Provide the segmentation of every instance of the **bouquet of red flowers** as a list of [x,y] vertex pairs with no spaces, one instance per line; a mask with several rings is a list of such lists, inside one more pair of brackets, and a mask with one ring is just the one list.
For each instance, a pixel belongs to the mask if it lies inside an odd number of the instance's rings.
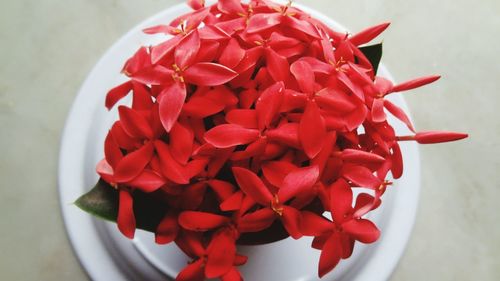
[[[192,12],[179,17],[167,25],[154,26],[143,31],[149,34],[165,34],[165,41],[158,45],[140,48],[124,65],[123,72],[129,79],[108,92],[105,106],[109,109],[131,92],[132,104],[118,106],[119,118],[112,126],[104,142],[104,158],[96,167],[101,178],[95,187],[75,202],[80,208],[102,218],[114,221],[125,236],[132,238],[137,227],[154,233],[158,244],[174,242],[193,260],[179,274],[176,280],[203,280],[208,277],[226,280],[243,280],[236,266],[244,264],[248,258],[237,253],[237,244],[263,244],[286,238],[314,237],[312,247],[321,251],[318,273],[320,277],[332,270],[340,260],[350,257],[355,242],[374,243],[381,234],[373,222],[363,217],[381,204],[381,197],[391,183],[387,179],[389,171],[396,180],[404,173],[399,141],[433,143],[456,140],[468,136],[460,133],[429,131],[398,137],[386,117],[387,111],[416,132],[406,113],[384,96],[412,89],[434,82],[440,76],[427,76],[396,85],[376,74],[382,52],[381,44],[364,46],[386,29],[389,24],[381,24],[352,35],[336,31],[289,4],[280,5],[268,0],[251,0],[248,4],[235,0],[219,0],[216,4],[205,7],[203,0],[190,0]],[[359,187],[372,190],[353,196],[353,188]]]

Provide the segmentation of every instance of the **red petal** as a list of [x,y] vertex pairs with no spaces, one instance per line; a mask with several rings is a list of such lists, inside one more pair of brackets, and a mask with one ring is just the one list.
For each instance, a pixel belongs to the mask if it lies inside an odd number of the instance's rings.
[[205,256],[206,252],[204,242],[203,233],[190,231],[182,231],[179,232],[175,242],[180,249],[187,255],[192,258],[196,258]]
[[246,55],[235,70],[239,73],[242,73],[246,71],[253,71],[253,69],[252,69],[257,63],[261,59],[262,53],[264,49],[262,46],[258,46],[251,49],[246,50]]
[[306,104],[308,99],[308,96],[302,93],[297,92],[293,90],[287,89],[285,89],[283,96],[283,101],[280,108],[280,112],[287,112],[292,111],[295,109],[301,108],[305,107]]
[[367,116],[368,112],[367,106],[362,103],[357,104],[357,108],[347,115],[344,118],[345,125],[348,131],[352,131],[359,127],[365,120]]
[[183,114],[185,114],[197,118],[204,118],[215,114],[221,111],[225,108],[225,104],[219,100],[214,100],[206,95],[204,96],[193,96],[183,107]]
[[[210,177],[215,177],[225,164],[226,162],[231,156],[234,150],[234,148],[230,148],[226,149],[217,149],[218,152],[216,157],[212,158],[207,168],[207,176]],[[210,146],[212,145],[208,144],[206,144]]]
[[334,71],[334,67],[330,64],[319,60],[317,58],[311,57],[303,57],[299,60],[303,60],[307,62],[312,68],[314,73],[319,73],[327,75],[331,75],[331,72]]
[[113,88],[107,93],[105,103],[106,108],[109,110],[120,100],[126,96],[132,89],[132,83],[129,79],[129,81],[123,83]]
[[258,156],[264,154],[266,148],[267,142],[267,140],[263,138],[260,138],[254,142],[251,143],[246,147],[244,151],[235,151],[231,157],[231,160],[236,161],[247,159],[251,157]]
[[275,220],[276,216],[275,212],[269,208],[264,208],[243,216],[238,223],[238,230],[243,233],[244,232],[257,232],[261,231],[270,227]]
[[158,189],[162,186],[166,184],[166,180],[155,172],[150,170],[145,170],[131,181],[127,183],[130,186],[138,189],[144,192],[149,193],[157,190]]
[[346,74],[342,72],[338,72],[338,80],[348,88],[351,92],[355,94],[355,95],[360,101],[364,102],[364,93],[363,91],[358,85],[354,84]]
[[331,233],[327,233],[327,234],[320,236],[314,237],[313,242],[312,240],[311,247],[314,249],[321,250],[328,239],[331,235]]
[[228,272],[221,277],[221,281],[243,281],[243,278],[237,268],[233,267],[228,271]]
[[174,35],[177,33],[178,29],[174,27],[167,25],[157,25],[155,26],[154,26],[143,29],[143,32],[147,34],[155,34],[162,33],[168,35]]
[[399,144],[395,143],[393,147],[392,146],[392,150],[391,161],[392,159],[391,172],[392,174],[394,179],[397,179],[401,177],[403,173],[403,160],[402,155]]
[[208,184],[216,194],[219,200],[222,201],[226,199],[232,195],[234,191],[234,186],[230,183],[225,181],[214,179],[210,179],[212,180],[207,181]]
[[175,50],[174,56],[176,65],[180,68],[183,69],[193,63],[195,59],[200,48],[200,39],[199,34],[197,30],[193,30],[180,41]]
[[343,92],[332,88],[325,88],[316,93],[315,98],[317,104],[324,109],[338,112],[342,113],[346,112],[350,112],[356,108],[356,107],[352,102],[350,98]]
[[219,61],[221,64],[233,69],[239,64],[246,54],[245,50],[241,48],[241,47],[238,42],[235,38],[232,38],[229,42],[225,49],[223,51],[219,59]]
[[239,167],[233,167],[232,170],[235,178],[240,188],[244,193],[252,198],[261,205],[265,206],[269,205],[273,197],[271,193],[267,187],[258,176],[251,171],[247,169]]
[[287,16],[284,21],[286,25],[287,25],[292,28],[302,32],[306,34],[316,38],[319,39],[320,37],[317,31],[317,30],[312,24],[307,21],[298,19],[292,16]]
[[180,203],[180,208],[184,210],[194,210],[199,208],[204,199],[206,192],[207,184],[204,181],[191,184],[183,188],[181,197],[178,199]]
[[144,68],[137,72],[132,75],[132,79],[140,83],[148,85],[159,85],[166,84],[172,81],[172,75],[174,72],[170,69],[167,68],[160,65],[156,65],[150,67]]
[[347,179],[351,181],[355,184],[361,187],[378,188],[382,182],[378,178],[374,176],[372,172],[368,168],[361,166],[344,166],[342,171],[342,175]]
[[384,111],[384,100],[381,98],[375,98],[373,101],[371,112],[371,114],[373,122],[378,123],[382,122],[386,120],[386,115]]
[[299,125],[299,138],[305,153],[311,159],[315,157],[321,150],[323,146],[326,135],[326,129],[324,120],[320,113],[319,109],[315,102],[311,101],[307,105]]
[[198,158],[200,159],[195,159],[187,163],[184,170],[185,172],[185,177],[189,179],[198,176],[202,173],[204,173],[205,170],[210,159],[206,158]]
[[149,139],[153,138],[153,133],[152,129],[147,120],[144,116],[135,110],[132,109],[125,106],[120,106],[118,109],[121,124],[126,133],[133,137],[141,139],[145,138]]
[[192,9],[197,10],[204,8],[205,2],[205,0],[187,0],[187,3]]
[[239,0],[219,0],[217,4],[217,6],[218,10],[224,13],[232,15],[236,15],[239,13],[246,13]]
[[391,23],[383,23],[366,29],[360,32],[349,38],[350,42],[355,45],[358,46],[369,42],[375,38],[385,30],[390,24]]
[[122,70],[122,72],[129,76],[145,68],[147,68],[151,66],[151,62],[150,55],[147,48],[145,47],[140,47],[132,57],[127,60]]
[[177,120],[179,116],[185,101],[186,97],[186,92],[185,85],[180,83],[174,83],[161,92],[159,99],[159,111],[161,122],[166,131],[170,133],[170,131]]
[[156,229],[155,234],[155,242],[158,244],[167,244],[175,240],[176,237],[179,230],[179,226],[177,222],[177,214],[172,212],[168,212],[163,218]]
[[206,8],[197,10],[189,14],[185,15],[183,19],[187,20],[186,32],[187,31],[188,32],[198,27],[207,17],[210,13],[210,9],[208,7]]
[[287,123],[278,127],[278,128],[267,131],[266,135],[268,139],[274,141],[296,148],[300,147],[300,142],[298,134],[299,129],[299,125],[296,123]]
[[287,48],[301,44],[301,41],[295,38],[285,36],[280,33],[276,32],[273,32],[269,38],[269,42],[268,43],[271,48],[275,50],[277,50]]
[[148,87],[142,84],[135,81],[132,81],[133,87],[133,95],[132,108],[136,110],[150,110],[153,106],[153,101],[151,98],[151,94]]
[[385,78],[377,76],[375,79],[375,87],[379,94],[385,95],[390,92],[393,87],[393,83],[389,80]]
[[456,132],[442,131],[423,131],[425,132],[420,132],[415,135],[415,139],[418,143],[423,144],[439,143],[459,140],[468,137],[468,134],[460,133]]
[[418,78],[413,80],[402,83],[397,85],[392,88],[391,92],[398,92],[405,91],[420,87],[431,83],[441,78],[437,75],[433,75],[435,76],[430,76]]
[[286,206],[283,206],[283,215],[281,216],[281,220],[284,227],[290,236],[294,239],[298,239],[302,237],[302,232],[301,234],[299,225],[300,221],[300,212],[296,209],[292,207],[288,206],[284,205]]
[[119,204],[117,221],[118,227],[122,234],[130,239],[134,237],[135,232],[136,224],[135,218],[133,210],[133,200],[131,195],[128,191],[124,190],[120,190],[119,195]]
[[183,37],[181,36],[176,36],[156,46],[151,47],[151,59],[153,64],[157,64],[157,63],[172,52]]
[[366,214],[370,211],[378,207],[381,203],[380,196],[381,192],[376,192],[376,197],[374,197],[366,193],[361,193],[357,196],[353,214],[352,217],[356,219],[360,218]]
[[262,167],[263,174],[267,181],[268,181],[273,185],[277,187],[281,187],[286,176],[291,172],[298,168],[290,162],[284,161],[271,161],[263,164]]
[[339,224],[343,222],[346,218],[346,215],[352,211],[352,207],[353,195],[352,190],[345,180],[339,179],[330,186],[330,210],[334,221]]
[[217,215],[210,213],[194,211],[183,211],[179,216],[178,220],[180,225],[185,229],[195,231],[206,231],[215,229],[224,225],[230,222],[230,220],[228,217]]
[[101,178],[101,179],[110,184],[115,184],[115,181],[113,175],[113,170],[109,164],[107,163],[105,159],[103,159],[97,163],[96,167],[96,171]]
[[322,175],[325,168],[331,156],[331,154],[333,150],[336,146],[337,135],[335,131],[328,133],[325,139],[325,143],[322,149],[315,158],[311,160],[310,164],[313,165],[317,165],[319,169],[319,174]]
[[230,211],[239,210],[241,207],[244,195],[243,192],[239,191],[240,192],[236,192],[225,200],[220,204],[220,209],[223,211]]
[[112,131],[109,131],[106,137],[104,144],[104,148],[105,158],[107,162],[111,167],[115,168],[123,157],[123,155],[118,145],[115,140],[114,135],[113,137]]
[[324,58],[326,62],[333,63],[335,62],[335,58],[333,54],[333,47],[330,40],[327,36],[322,36],[321,41],[320,39],[321,46],[323,53]]
[[314,166],[305,167],[294,170],[289,173],[283,180],[283,184],[279,190],[278,195],[280,202],[285,202],[299,194],[305,193],[314,192],[313,187],[317,181],[319,176],[319,170],[318,166],[314,165]]
[[238,74],[231,69],[225,66],[219,64],[206,62],[201,62],[196,64],[195,64],[184,71],[184,78],[190,83],[195,84],[199,86],[215,86],[224,84],[235,78]]
[[156,150],[160,160],[162,174],[170,180],[176,183],[181,184],[189,184],[189,179],[183,166],[180,165],[173,157],[167,144],[161,141],[155,141],[154,146]]
[[247,27],[246,31],[249,33],[254,33],[262,31],[268,29],[281,23],[282,15],[277,13],[270,13],[272,14],[264,13],[260,13],[252,16],[251,16],[249,21]]
[[321,278],[337,266],[341,259],[342,255],[342,245],[340,241],[340,235],[337,231],[331,235],[323,246],[320,257],[318,272],[319,277]]
[[363,243],[372,243],[376,241],[380,236],[380,232],[374,223],[368,220],[364,219],[360,219],[356,220],[354,219],[346,222],[342,224],[343,230],[351,235],[355,239]]
[[205,133],[204,139],[209,143],[218,148],[225,148],[250,143],[258,139],[259,135],[259,131],[252,129],[247,129],[238,125],[228,124],[224,124],[215,127]]
[[248,257],[246,256],[241,255],[237,254],[235,258],[234,265],[236,266],[240,266],[246,264],[248,260]]
[[114,171],[114,175],[116,182],[124,183],[130,181],[139,175],[144,169],[151,159],[153,155],[153,147],[152,143],[148,143],[137,150],[127,154],[123,159],[119,162]]
[[[206,26],[200,29],[199,30],[200,39],[205,40],[213,40],[222,41],[230,37],[226,32],[219,27],[214,25],[209,25],[211,26]],[[199,50],[198,58],[200,58],[200,53],[206,53],[202,57],[208,56],[207,53],[215,51],[218,51],[218,47],[220,46],[220,43],[215,41],[205,41],[203,48]],[[212,61],[215,57],[216,54],[213,54],[212,59],[197,59],[200,61]],[[208,47],[211,51],[205,52],[204,49]]]
[[404,123],[412,132],[416,132],[409,118],[403,110],[394,104],[387,100],[384,100],[384,105],[387,110],[394,116]]
[[319,236],[324,234],[332,230],[332,223],[323,217],[309,211],[304,211],[301,213],[300,226],[300,230],[303,235],[312,236]]
[[235,259],[236,251],[236,247],[234,238],[229,231],[222,231],[215,234],[212,239],[207,249],[207,255],[208,253],[207,262],[205,268],[205,274],[207,278],[213,278],[218,277],[224,274],[229,271],[232,267]]
[[194,138],[194,133],[190,129],[183,125],[178,122],[176,122],[171,131],[169,140],[170,140],[171,153],[174,159],[183,165],[187,164],[188,161],[191,156],[193,148]]
[[205,280],[204,269],[204,263],[203,259],[198,259],[198,260],[194,262],[187,265],[177,276],[175,280],[178,281],[203,281]]
[[290,71],[290,67],[288,61],[285,57],[279,55],[273,50],[269,48],[265,48],[267,68],[269,72],[269,74],[273,79],[273,80],[277,82],[282,81],[287,81]]
[[281,81],[276,83],[264,90],[258,99],[256,103],[256,109],[259,128],[261,130],[267,127],[269,127],[279,111],[282,101],[283,97],[284,83]]
[[136,148],[137,143],[135,139],[134,139],[125,132],[122,126],[120,121],[118,121],[113,124],[111,131],[115,140],[121,149],[122,148],[123,148],[127,150],[132,150],[132,149]]
[[300,88],[303,93],[312,93],[314,90],[315,80],[315,76],[311,66],[307,62],[303,60],[298,60],[291,65],[290,68],[291,73],[293,74]]
[[247,109],[235,109],[228,112],[227,113],[225,117],[226,121],[231,124],[239,125],[245,128],[252,129],[256,129],[258,128],[257,121],[257,113],[255,110]]
[[244,29],[246,24],[246,19],[242,17],[239,17],[234,19],[226,21],[223,21],[216,24],[216,27],[224,31],[228,36],[232,36],[233,34],[237,32]]
[[342,152],[342,160],[353,163],[365,164],[368,163],[381,163],[385,161],[385,158],[377,154],[364,151],[355,149],[344,149]]
[[239,95],[239,104],[241,108],[246,109],[250,109],[260,94],[260,92],[256,91],[256,90],[252,88],[247,90],[242,91]]

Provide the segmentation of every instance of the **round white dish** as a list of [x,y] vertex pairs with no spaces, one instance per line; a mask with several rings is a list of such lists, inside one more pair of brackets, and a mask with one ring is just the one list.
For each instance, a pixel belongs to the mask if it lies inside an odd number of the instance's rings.
[[[114,224],[95,219],[71,203],[95,184],[97,177],[94,166],[103,156],[103,141],[108,129],[117,116],[116,109],[109,112],[104,107],[105,92],[126,79],[119,73],[125,60],[132,55],[139,46],[155,44],[166,37],[146,35],[140,31],[146,27],[167,23],[175,17],[188,11],[186,4],[178,4],[146,20],[131,30],[110,48],[93,69],[82,86],[72,107],[62,136],[59,167],[59,190],[61,207],[68,234],[76,254],[91,279],[96,281],[107,280],[172,280],[185,264],[188,258],[173,245],[161,246],[155,244],[153,234],[140,231],[136,232],[136,238],[129,240],[121,235]],[[342,261],[336,269],[321,280],[383,281],[389,278],[404,250],[410,235],[414,222],[417,208],[420,184],[420,163],[417,145],[413,143],[403,143],[401,147],[404,156],[405,170],[404,176],[393,185],[384,196],[384,205],[369,216],[378,225],[382,232],[380,240],[371,245],[357,244],[353,255],[350,259]],[[247,281],[273,281],[277,280],[298,281],[319,280],[317,276],[318,251],[310,248],[310,239],[305,238],[295,241],[290,238],[264,246],[239,247],[239,252],[249,255],[249,262],[240,269]],[[340,31],[345,29],[329,18],[311,9],[298,5],[302,9]],[[408,108],[402,97],[394,94],[390,99],[408,112]],[[390,119],[398,134],[407,134],[408,130],[396,120]],[[386,68],[381,64],[379,71],[379,75],[392,78]]]

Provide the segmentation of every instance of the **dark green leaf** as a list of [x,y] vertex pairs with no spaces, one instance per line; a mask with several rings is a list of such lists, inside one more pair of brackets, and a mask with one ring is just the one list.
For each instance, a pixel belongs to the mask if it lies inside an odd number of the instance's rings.
[[361,47],[359,48],[361,52],[365,55],[372,65],[372,66],[374,70],[375,74],[377,74],[378,67],[380,63],[382,56],[382,51],[383,53],[382,47],[382,43],[377,44],[369,46]]
[[[100,179],[94,187],[90,191],[83,195],[75,201],[75,205],[81,209],[99,218],[115,222],[117,220],[119,200],[118,191],[110,185],[101,179]],[[147,194],[140,191],[135,191],[132,193],[134,209],[134,213],[136,218],[137,228],[152,232],[155,231],[159,223],[167,211],[168,210],[167,206],[164,202],[160,202],[157,198],[161,198],[161,196],[154,196],[155,193]]]
[[75,205],[81,209],[97,217],[107,220],[112,221],[116,221],[118,212],[118,191],[111,186],[103,180],[99,180],[95,186],[90,191],[83,195],[75,201]]

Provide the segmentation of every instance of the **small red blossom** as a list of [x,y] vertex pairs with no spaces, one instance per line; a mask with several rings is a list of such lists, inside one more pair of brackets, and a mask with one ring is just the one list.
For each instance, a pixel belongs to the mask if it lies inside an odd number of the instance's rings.
[[[334,30],[289,3],[281,5],[268,0],[220,0],[209,6],[202,0],[188,0],[187,4],[194,10],[170,22],[145,29],[146,34],[165,34],[165,41],[155,46],[141,47],[125,63],[122,73],[129,79],[108,92],[104,105],[110,109],[131,93],[132,104],[118,106],[119,120],[114,123],[104,142],[104,159],[96,165],[99,176],[118,192],[117,224],[120,232],[132,239],[136,228],[145,218],[140,216],[142,205],[135,205],[137,194],[148,194],[151,202],[160,203],[158,221],[152,226],[157,244],[176,243],[192,261],[178,274],[176,280],[191,281],[219,278],[224,281],[244,280],[236,267],[245,264],[247,258],[237,254],[237,244],[259,235],[275,234],[284,229],[282,237],[314,236],[312,247],[321,250],[318,273],[321,278],[342,260],[351,256],[355,242],[373,243],[381,236],[378,228],[363,216],[379,206],[390,182],[386,181],[389,171],[396,180],[403,175],[403,160],[399,141],[415,141],[423,144],[452,141],[466,138],[467,134],[439,131],[417,132],[407,114],[385,96],[423,86],[438,80],[440,76],[426,76],[395,85],[391,81],[376,75],[377,56],[370,55],[365,46],[385,30],[390,23],[379,24],[352,35]],[[397,136],[387,118],[388,112],[406,125],[413,135]],[[353,187],[367,187],[370,191],[353,197]],[[322,215],[327,212],[331,219]]]

